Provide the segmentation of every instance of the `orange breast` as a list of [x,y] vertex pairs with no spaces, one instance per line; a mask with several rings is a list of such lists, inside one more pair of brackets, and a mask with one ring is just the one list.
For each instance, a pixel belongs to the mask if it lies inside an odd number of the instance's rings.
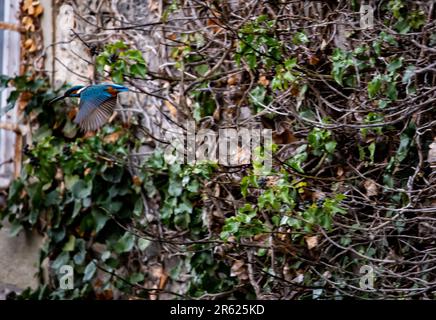
[[112,87],[108,87],[106,90],[108,91],[106,92],[109,92],[112,96],[116,96],[118,92],[117,90]]

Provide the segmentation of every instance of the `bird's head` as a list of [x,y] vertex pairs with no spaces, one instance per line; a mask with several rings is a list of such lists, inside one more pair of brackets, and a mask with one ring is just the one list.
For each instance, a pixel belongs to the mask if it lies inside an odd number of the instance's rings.
[[76,85],[69,89],[64,93],[64,97],[79,97],[80,95],[79,93],[80,89],[84,88],[84,86],[82,85]]
[[57,97],[49,101],[49,104],[52,104],[58,101],[68,97],[79,97],[80,95],[79,93],[80,89],[84,88],[84,86],[82,85],[76,85],[66,91],[65,92],[62,96]]

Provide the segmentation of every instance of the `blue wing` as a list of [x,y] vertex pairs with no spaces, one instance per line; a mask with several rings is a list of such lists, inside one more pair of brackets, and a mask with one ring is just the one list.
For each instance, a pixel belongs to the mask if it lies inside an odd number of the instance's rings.
[[82,129],[86,131],[94,131],[101,127],[111,116],[116,105],[117,99],[116,95],[114,96],[107,91],[107,85],[101,84],[103,85],[96,85],[85,88],[80,95],[80,100],[79,111],[74,122],[79,124]]

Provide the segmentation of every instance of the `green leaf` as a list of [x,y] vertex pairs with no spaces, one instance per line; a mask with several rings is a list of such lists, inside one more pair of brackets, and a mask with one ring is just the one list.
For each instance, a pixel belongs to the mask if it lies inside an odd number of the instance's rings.
[[83,199],[90,196],[92,192],[92,181],[85,182],[84,180],[79,180],[73,185],[72,190],[72,192],[73,196],[77,199]]
[[192,181],[188,184],[187,189],[189,192],[196,193],[198,192],[200,188],[200,184],[199,184],[198,180],[194,180]]
[[263,106],[265,101],[266,93],[266,89],[262,86],[257,86],[252,90],[250,91],[249,96],[249,100],[251,103],[255,108],[255,110],[260,109],[258,108],[263,109]]
[[135,205],[133,211],[133,213],[135,216],[140,217],[142,215],[144,207],[143,204],[143,199],[140,197],[136,200]]
[[411,65],[406,68],[406,69],[403,76],[402,81],[403,84],[409,84],[414,76],[415,76],[415,72],[416,68],[414,65]]
[[382,83],[380,75],[375,76],[373,79],[369,84],[368,82],[368,95],[370,99],[374,98],[380,90],[382,85]]
[[86,282],[90,281],[94,276],[95,273],[97,269],[96,265],[96,261],[94,260],[92,260],[86,267],[84,271],[83,281]]
[[206,64],[202,64],[200,65],[199,65],[194,68],[197,73],[201,76],[204,76],[209,70],[209,66]]
[[130,66],[130,73],[135,76],[138,76],[145,77],[147,72],[147,69],[145,64],[138,63]]
[[400,135],[400,144],[397,151],[396,155],[396,159],[400,162],[402,162],[407,156],[411,142],[411,141],[410,137],[406,134],[405,135],[404,133]]
[[325,146],[326,151],[331,154],[333,153],[336,147],[337,143],[336,141],[330,141],[326,143]]
[[142,251],[144,251],[151,243],[152,242],[148,240],[143,238],[139,238],[141,239],[138,239],[138,248]]
[[136,284],[143,281],[144,279],[144,274],[140,273],[136,273],[132,274],[129,278],[129,282],[133,284]]
[[77,265],[81,265],[84,263],[86,254],[86,250],[85,241],[82,239],[76,239],[76,246],[78,250],[78,251],[73,257],[74,263]]
[[119,183],[121,181],[124,170],[123,168],[118,166],[114,166],[114,167],[106,169],[102,174],[103,179],[109,182],[115,183]]
[[128,47],[125,43],[121,41],[118,41],[112,44],[108,45],[108,48],[120,49],[123,50],[128,48]]
[[130,232],[126,232],[117,242],[114,246],[114,249],[118,254],[131,251],[134,245],[135,239],[134,234],[133,236]]
[[113,70],[111,74],[112,78],[114,82],[114,83],[118,84],[122,84],[124,81],[124,79],[122,71],[118,70]]
[[75,241],[76,239],[74,235],[70,235],[69,238],[68,242],[66,243],[65,244],[62,250],[65,251],[73,251],[75,247]]
[[295,57],[290,59],[285,60],[285,68],[288,70],[292,70],[297,64],[297,58]]
[[398,92],[396,88],[396,83],[394,82],[392,82],[388,84],[387,93],[388,98],[393,101],[396,101],[398,97]]
[[69,254],[67,251],[63,251],[60,255],[58,255],[51,265],[51,267],[55,270],[57,270],[64,265],[67,265],[70,259]]
[[107,54],[101,54],[96,58],[96,62],[97,70],[98,73],[103,75],[104,73],[104,67],[110,63]]
[[309,40],[307,36],[304,32],[297,32],[294,36],[292,42],[297,45],[304,44],[308,42]]
[[255,69],[257,65],[257,59],[255,55],[254,54],[250,54],[245,56],[245,59],[250,69]]
[[104,251],[101,255],[101,260],[104,261],[105,261],[111,257],[111,252],[109,251]]
[[375,142],[372,142],[368,147],[369,153],[370,151],[370,156],[371,164],[374,163],[374,158],[375,154],[376,146]]
[[402,67],[402,64],[403,58],[399,58],[394,60],[389,64],[387,68],[388,72],[393,73],[398,69]]
[[303,173],[304,173],[304,171],[302,167],[302,164],[306,161],[308,157],[308,153],[305,150],[307,149],[307,145],[305,144],[296,149],[296,154],[291,159],[287,160],[287,164],[288,164],[294,169],[298,172]]
[[176,197],[181,195],[183,190],[182,184],[181,181],[172,179],[169,184],[168,190],[168,194],[171,196]]
[[144,64],[144,59],[142,55],[141,51],[133,49],[129,49],[131,50],[127,50],[126,54],[129,58],[138,62],[142,64]]
[[76,175],[70,176],[66,175],[64,178],[65,182],[65,186],[67,190],[71,191],[73,187],[80,178]]
[[92,211],[93,218],[94,216],[95,226],[95,232],[97,233],[102,230],[109,218],[106,214],[102,213],[100,210],[94,209]]
[[20,91],[16,90],[12,91],[9,95],[7,99],[8,104],[12,105],[12,108],[13,106],[16,102],[18,99],[20,95]]

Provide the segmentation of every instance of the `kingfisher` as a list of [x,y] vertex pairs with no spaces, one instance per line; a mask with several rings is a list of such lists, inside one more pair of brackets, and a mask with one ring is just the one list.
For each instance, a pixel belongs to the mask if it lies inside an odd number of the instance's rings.
[[53,99],[48,103],[50,104],[68,97],[79,97],[80,99],[79,110],[74,121],[75,123],[79,124],[80,128],[85,131],[94,131],[101,127],[111,116],[116,106],[118,93],[128,91],[128,88],[120,85],[105,83],[87,86],[79,85],[74,86],[66,91],[63,95]]

